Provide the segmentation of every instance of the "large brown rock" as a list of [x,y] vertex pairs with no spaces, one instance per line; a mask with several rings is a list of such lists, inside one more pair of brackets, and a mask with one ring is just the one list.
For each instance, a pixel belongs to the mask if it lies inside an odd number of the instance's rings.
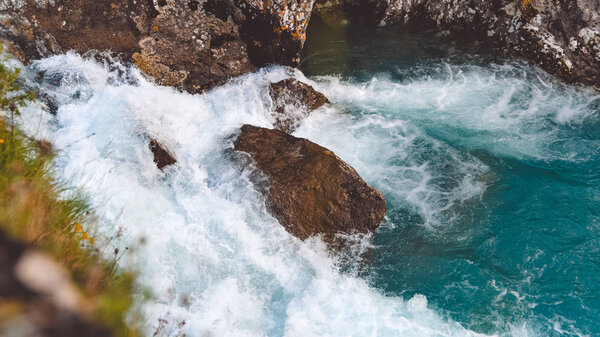
[[275,128],[289,133],[293,132],[304,118],[308,116],[312,111],[317,109],[325,104],[330,102],[326,96],[316,90],[311,86],[292,78],[288,78],[270,85],[270,96],[274,104],[275,120]]
[[273,63],[293,66],[298,64],[314,0],[278,0],[264,1],[242,0],[198,0],[190,1],[168,0],[147,0],[141,1],[119,0],[74,1],[66,0],[42,1],[24,0],[20,1],[0,1],[0,42],[8,44],[11,52],[25,61],[72,50],[81,53],[92,51],[110,51],[128,61],[132,61],[143,71],[161,84],[180,87],[191,92],[200,92],[221,84],[230,78],[252,71],[257,67]]
[[327,149],[305,139],[294,137],[282,131],[244,125],[235,143],[235,150],[248,153],[254,160],[258,169],[269,177],[269,184],[266,192],[267,206],[269,210],[289,232],[301,239],[305,239],[313,235],[322,234],[329,238],[338,233],[368,233],[377,229],[386,213],[386,206],[384,196],[366,183],[355,170]]

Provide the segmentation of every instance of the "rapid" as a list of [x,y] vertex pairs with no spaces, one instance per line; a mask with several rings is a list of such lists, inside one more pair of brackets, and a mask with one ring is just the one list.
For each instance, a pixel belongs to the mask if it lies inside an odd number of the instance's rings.
[[[104,63],[71,53],[33,62],[24,72],[29,85],[43,88],[57,102],[58,112],[52,117],[38,102],[24,110],[20,125],[29,135],[50,140],[57,151],[56,178],[86,193],[95,212],[98,238],[104,238],[103,254],[111,258],[119,248],[119,266],[139,270],[139,289],[151,292],[151,300],[140,304],[150,336],[163,320],[168,322],[164,330],[172,335],[182,332],[189,336],[582,336],[600,333],[600,163],[600,95],[590,89],[567,86],[525,63],[474,57],[451,58],[436,53],[399,55],[393,50],[383,50],[364,57],[372,37],[359,35],[345,42],[349,58],[339,61],[336,47],[297,70],[273,66],[233,80],[202,95],[192,95],[149,82],[137,70],[113,61]],[[250,179],[251,168],[245,167],[231,148],[241,124],[273,127],[268,84],[290,76],[305,81],[326,95],[332,103],[312,113],[293,135],[309,139],[333,151],[387,198],[388,213],[381,228],[371,237],[349,237],[350,249],[332,253],[318,237],[302,242],[285,231],[266,210],[264,200]],[[155,167],[148,144],[149,136],[158,140],[176,156],[178,163],[163,172]],[[408,51],[416,42],[394,40]]]

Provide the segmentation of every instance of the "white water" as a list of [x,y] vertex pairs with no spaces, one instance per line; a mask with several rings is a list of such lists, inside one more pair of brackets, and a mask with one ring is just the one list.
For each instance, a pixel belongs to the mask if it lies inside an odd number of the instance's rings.
[[[567,157],[574,152],[595,152],[595,143],[590,143],[590,151],[581,151],[581,140],[566,143],[557,133],[557,125],[580,124],[593,117],[593,106],[600,102],[600,96],[595,91],[557,85],[548,76],[542,78],[537,74],[519,68],[512,64],[480,66],[455,66],[443,64],[437,69],[435,76],[423,76],[418,79],[401,83],[383,78],[375,78],[369,82],[359,85],[344,82],[335,77],[321,77],[315,88],[325,91],[331,100],[359,106],[366,111],[392,112],[392,116],[411,120],[418,123],[425,122],[434,123],[440,133],[447,129],[472,131],[477,137],[470,138],[468,134],[454,139],[458,142],[465,138],[500,155],[520,158],[574,160]],[[568,148],[569,144],[577,144],[578,151]],[[450,132],[442,138],[453,138]],[[489,134],[489,139],[482,132]]]
[[[34,105],[24,114],[23,125],[27,132],[51,140],[59,152],[56,164],[59,178],[86,192],[98,217],[99,235],[112,239],[104,254],[111,257],[115,248],[131,247],[121,262],[123,267],[140,269],[140,286],[151,289],[155,299],[142,308],[148,319],[147,334],[151,336],[160,319],[168,320],[167,334],[182,332],[192,336],[477,336],[428,307],[426,298],[419,295],[409,299],[387,296],[369,286],[367,280],[338,271],[337,257],[330,255],[318,239],[302,242],[288,234],[265,210],[263,199],[255,190],[248,177],[250,172],[240,166],[231,150],[236,131],[244,122],[271,128],[273,120],[269,112],[268,83],[291,75],[302,78],[302,74],[281,68],[265,70],[234,80],[222,87],[203,95],[190,95],[149,83],[134,71],[129,75],[137,84],[121,83],[115,75],[98,63],[69,54],[46,59],[33,64],[32,69],[45,69],[48,77],[54,72],[78,75],[63,78],[60,87],[47,87],[61,103],[57,118],[49,118]],[[375,115],[358,118],[343,114],[339,105],[323,109],[308,119],[297,133],[328,145],[358,170],[369,183],[376,184],[389,198],[403,202],[417,210],[425,226],[436,227],[453,221],[456,207],[481,196],[486,187],[481,178],[488,168],[473,157],[461,155],[446,145],[428,137],[414,125],[400,120],[390,123]],[[153,164],[147,134],[157,139],[174,153],[178,163],[163,173]],[[322,88],[335,102],[349,86],[321,82]],[[525,324],[500,334],[531,335],[531,331]],[[450,192],[440,188],[439,180],[446,177],[452,182]],[[434,159],[417,155],[422,147],[435,154]]]

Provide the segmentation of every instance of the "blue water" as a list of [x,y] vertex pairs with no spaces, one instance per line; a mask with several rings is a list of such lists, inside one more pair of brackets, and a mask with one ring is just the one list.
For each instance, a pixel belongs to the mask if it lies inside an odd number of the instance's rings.
[[460,46],[430,33],[409,32],[401,28],[349,29],[330,32],[317,20],[310,34],[302,69],[334,103],[334,109],[311,116],[297,133],[330,148],[356,168],[363,177],[387,196],[388,216],[379,230],[359,272],[373,286],[388,294],[410,298],[416,294],[426,295],[430,306],[469,329],[484,333],[538,334],[544,336],[600,336],[600,94],[588,88],[567,86],[528,63],[501,59],[495,50],[480,46]]

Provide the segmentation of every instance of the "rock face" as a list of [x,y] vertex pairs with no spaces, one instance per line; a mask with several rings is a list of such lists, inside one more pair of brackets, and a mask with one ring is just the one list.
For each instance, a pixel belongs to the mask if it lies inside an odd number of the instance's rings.
[[200,92],[223,83],[229,78],[253,71],[254,67],[274,63],[293,66],[298,64],[300,52],[306,38],[306,30],[315,0],[275,0],[267,1],[241,0],[198,0],[190,1],[168,0],[145,0],[141,1],[119,0],[73,1],[65,0],[43,1],[24,0],[20,1],[0,0],[0,41],[9,45],[9,50],[25,61],[71,50],[83,53],[93,50],[113,52],[128,61],[133,61],[142,70],[156,79],[160,84],[178,86],[191,92]]
[[244,124],[235,143],[235,150],[248,153],[254,160],[258,168],[271,179],[266,193],[268,209],[289,232],[301,239],[305,239],[313,235],[320,234],[331,236],[338,232],[347,233],[368,233],[378,228],[386,212],[385,200],[382,194],[368,185],[356,171],[328,150],[305,139],[293,137],[281,131],[262,128]]
[[508,55],[526,58],[535,62],[547,71],[556,74],[568,82],[579,82],[600,87],[600,0],[361,0],[326,0],[317,4],[317,10],[323,12],[330,11],[334,8],[345,9],[351,18],[362,17],[370,17],[372,23],[404,23],[430,26],[442,31],[447,31],[466,41],[478,40],[491,42],[502,49]]
[[[24,61],[70,50],[85,53],[92,50],[113,52],[128,61],[132,61],[160,84],[177,86],[191,92],[201,92],[223,83],[229,78],[249,72],[258,67],[273,63],[297,66],[315,0],[109,0],[83,1],[56,0],[50,1],[18,0],[0,0],[0,43],[8,44],[8,50]],[[510,55],[527,58],[568,81],[600,86],[600,0],[322,0],[316,8],[322,13],[343,7],[355,21],[423,24],[454,33],[468,41],[475,39],[491,41]]]
[[62,336],[67,337],[81,336],[84,330],[86,336],[111,336],[111,332],[87,322],[78,315],[79,309],[77,303],[81,301],[77,290],[67,277],[62,267],[47,256],[10,239],[4,232],[0,231],[0,336],[37,336],[46,337]]
[[302,119],[303,119],[314,110],[329,102],[327,97],[310,86],[297,80],[292,78],[288,78],[270,85],[270,95],[274,105],[276,122],[275,123],[275,128],[291,134],[296,129]]

